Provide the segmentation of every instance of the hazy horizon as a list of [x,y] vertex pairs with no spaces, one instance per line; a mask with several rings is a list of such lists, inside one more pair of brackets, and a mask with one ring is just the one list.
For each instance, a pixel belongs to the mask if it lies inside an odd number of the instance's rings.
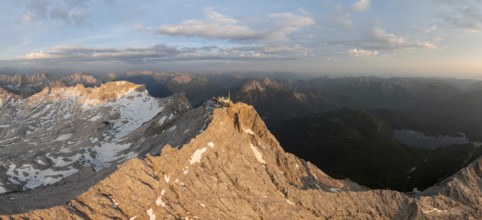
[[0,68],[22,72],[40,72],[45,71],[63,74],[77,72],[96,74],[134,70],[145,70],[183,72],[286,72],[333,76],[430,77],[446,77],[462,79],[482,79],[482,5],[480,0],[452,0],[398,1],[354,0],[342,2],[331,0],[321,2],[305,1],[288,2],[270,1],[225,2],[219,1],[180,1],[172,2],[158,1],[124,2],[116,0],[29,0],[17,1],[10,0],[0,3],[0,21],[5,26],[0,31],[1,37]]

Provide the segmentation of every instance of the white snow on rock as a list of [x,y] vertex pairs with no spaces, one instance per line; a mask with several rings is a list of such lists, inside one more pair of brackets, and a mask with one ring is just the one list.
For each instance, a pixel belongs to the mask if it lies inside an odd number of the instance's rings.
[[262,157],[262,155],[254,145],[250,143],[250,147],[254,154],[256,158],[259,163],[266,164],[266,163]]
[[425,210],[422,212],[426,213],[430,213],[434,212],[438,213],[445,212],[449,212],[446,210],[442,210],[435,208],[430,209],[432,210]]
[[159,124],[164,124],[164,123],[167,118],[168,117],[164,116],[159,120]]
[[96,115],[88,119],[90,121],[97,121],[102,118],[101,117],[100,115]]
[[166,183],[169,183],[170,177],[168,175],[164,174],[164,179]]
[[151,208],[146,211],[146,212],[149,217],[149,220],[155,220],[156,219],[156,215],[154,213],[152,208]]
[[[80,159],[82,156],[82,154],[77,154],[73,155],[70,157],[61,157],[63,156],[55,157],[51,156],[51,154],[47,152],[46,156],[48,159],[52,161],[54,167],[63,167],[67,166],[76,161],[80,160]],[[45,166],[45,163],[44,164]]]
[[255,134],[252,130],[248,128],[249,129],[243,128],[243,131],[246,133],[253,135]]
[[70,169],[66,170],[55,170],[50,168],[43,170],[36,169],[30,164],[24,164],[20,167],[17,168],[15,164],[11,164],[8,169],[6,173],[10,182],[17,183],[24,183],[24,189],[33,189],[37,187],[42,186],[50,185],[56,183],[60,181],[64,178],[69,176],[79,171],[79,170],[70,167]]
[[208,150],[206,149],[208,148],[204,147],[203,148],[196,150],[193,154],[191,158],[190,163],[191,164],[199,163],[202,157],[202,154]]
[[161,192],[161,196],[158,196],[157,200],[155,202],[157,206],[159,206],[166,207],[166,203],[162,200],[162,196],[165,194],[165,190],[162,190]]
[[286,199],[287,203],[291,205],[296,205],[294,203],[287,199],[287,201]]
[[214,148],[215,145],[211,140],[208,144],[209,147]]
[[154,117],[164,109],[157,104],[157,99],[149,96],[147,90],[141,92],[133,90],[128,93],[129,94],[120,98],[115,102],[111,103],[106,103],[105,106],[109,106],[113,107],[115,111],[119,112],[122,117],[114,121],[114,129],[118,130],[116,137],[120,138],[124,136]]
[[94,159],[94,163],[97,170],[110,165],[111,162],[115,161],[124,157],[126,156],[124,155],[119,155],[119,151],[120,152],[129,148],[130,144],[129,143],[125,144],[120,144],[114,143],[104,142],[99,145],[92,148],[92,150],[97,153]]

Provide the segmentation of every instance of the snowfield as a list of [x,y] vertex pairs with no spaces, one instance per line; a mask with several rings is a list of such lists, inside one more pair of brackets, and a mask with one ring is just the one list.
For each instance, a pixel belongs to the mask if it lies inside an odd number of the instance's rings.
[[[152,126],[162,127],[166,123],[177,118],[175,111],[183,111],[191,107],[186,99],[178,99],[172,98],[160,99],[151,97],[143,86],[125,82],[111,82],[95,88],[85,88],[81,86],[46,89],[28,98],[3,102],[0,112],[0,194],[19,189],[25,190],[57,183],[70,176],[79,172],[83,166],[98,172],[107,167],[138,156],[141,149],[149,146],[143,145],[139,139],[149,143],[149,138],[140,137],[147,132],[137,132],[150,122]],[[177,102],[183,109],[165,108]],[[164,130],[168,132],[177,132],[175,125]],[[161,146],[151,144],[157,148]],[[194,161],[198,160],[196,155]]]

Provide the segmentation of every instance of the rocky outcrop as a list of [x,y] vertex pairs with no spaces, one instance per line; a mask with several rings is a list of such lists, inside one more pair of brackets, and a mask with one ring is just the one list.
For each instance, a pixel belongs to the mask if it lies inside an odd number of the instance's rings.
[[[14,211],[0,218],[21,219],[25,218],[38,219],[177,219],[363,219],[480,219],[482,212],[480,208],[481,188],[480,176],[481,172],[480,159],[440,185],[418,195],[410,196],[399,192],[386,190],[369,190],[347,181],[333,179],[311,164],[283,151],[276,139],[272,136],[254,109],[246,104],[238,103],[226,108],[217,108],[212,111],[206,111],[209,118],[209,124],[201,133],[187,140],[178,147],[164,146],[160,155],[148,155],[143,158],[132,159],[119,166],[116,171],[81,194],[65,203],[53,207],[34,210]],[[185,121],[177,121],[178,125],[201,116],[193,116]],[[155,127],[151,127],[142,131],[156,133]]]
[[468,166],[449,178],[419,194],[417,203],[418,207],[417,214],[420,216],[430,215],[428,216],[436,216],[442,219],[469,219],[472,217],[476,219],[482,219],[482,158],[479,158]]

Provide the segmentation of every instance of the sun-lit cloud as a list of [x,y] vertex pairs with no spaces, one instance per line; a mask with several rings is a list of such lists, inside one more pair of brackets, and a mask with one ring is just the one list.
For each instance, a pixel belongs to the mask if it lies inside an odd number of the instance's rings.
[[399,45],[405,44],[407,41],[407,39],[398,36],[392,33],[389,33],[387,32],[383,29],[379,27],[374,27],[372,30],[373,37],[375,38],[375,39],[388,44]]
[[283,40],[287,39],[288,35],[304,27],[314,24],[314,20],[306,15],[298,15],[290,12],[286,13],[274,13],[268,15],[268,19],[272,26],[261,29],[255,29],[244,24],[240,21],[210,9],[205,11],[205,18],[201,20],[192,19],[184,21],[177,25],[170,26],[166,25],[159,28],[159,33],[166,35],[209,38],[224,39],[235,41],[256,40]]
[[38,52],[31,52],[25,55],[25,56],[20,58],[20,59],[31,60],[35,60],[50,59],[54,59],[61,58],[63,57],[59,54],[50,53]]
[[357,0],[357,2],[353,4],[352,5],[352,9],[356,11],[365,11],[369,8],[371,1],[372,0]]
[[380,53],[378,51],[374,50],[355,49],[354,49],[350,49],[349,51],[348,49],[348,54],[352,55],[350,56],[361,57],[367,57],[376,56]]
[[164,45],[156,45],[151,47],[129,48],[116,49],[114,48],[96,48],[69,46],[61,46],[53,48],[46,52],[32,52],[16,58],[16,60],[32,61],[53,60],[61,61],[66,60],[70,61],[74,60],[86,62],[93,61],[100,61],[139,62],[153,62],[191,60],[222,59],[244,60],[247,59],[299,59],[312,56],[312,52],[310,48],[304,47],[299,45],[289,46],[278,45],[272,46],[260,46],[228,47],[224,48],[216,46],[200,47],[175,47]]
[[431,42],[418,40],[409,39],[405,37],[399,36],[395,34],[387,32],[387,31],[379,27],[374,27],[372,30],[372,38],[374,45],[382,49],[414,49],[418,48],[431,49],[436,49],[439,47]]

